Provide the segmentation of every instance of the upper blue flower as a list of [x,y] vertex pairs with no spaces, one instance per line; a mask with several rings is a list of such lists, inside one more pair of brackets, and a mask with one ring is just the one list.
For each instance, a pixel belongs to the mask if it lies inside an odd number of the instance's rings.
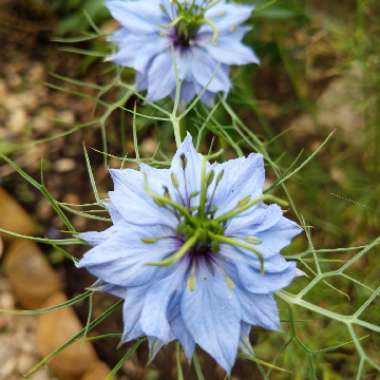
[[290,284],[297,274],[296,263],[287,261],[280,252],[301,230],[298,225],[284,217],[280,206],[264,204],[262,194],[265,176],[263,157],[257,153],[223,163],[210,163],[193,148],[192,139],[188,136],[174,157],[170,169],[158,169],[142,164],[139,171],[130,169],[110,170],[115,187],[105,204],[114,224],[104,231],[84,233],[80,236],[94,247],[84,255],[78,266],[86,268],[103,282],[103,289],[124,299],[124,326],[123,341],[129,341],[141,336],[148,336],[153,351],[174,340],[179,340],[188,358],[191,358],[196,344],[206,351],[229,373],[234,363],[238,349],[250,352],[249,335],[251,326],[259,326],[272,330],[279,330],[280,324],[274,293]]
[[249,18],[254,6],[232,4],[225,1],[189,0],[106,0],[106,5],[115,19],[121,24],[121,28],[113,34],[111,40],[116,43],[120,50],[109,58],[120,65],[134,68],[137,72],[136,85],[138,90],[147,90],[147,99],[153,102],[168,96],[175,97],[177,79],[182,82],[181,101],[184,106],[198,94],[202,94],[201,100],[208,105],[212,105],[216,93],[221,92],[227,94],[232,86],[229,77],[229,66],[260,62],[252,50],[242,44],[243,37],[250,28],[241,24]]

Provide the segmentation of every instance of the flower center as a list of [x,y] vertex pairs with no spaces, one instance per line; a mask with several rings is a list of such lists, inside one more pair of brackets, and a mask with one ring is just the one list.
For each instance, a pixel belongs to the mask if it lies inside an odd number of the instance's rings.
[[215,43],[218,33],[213,22],[204,17],[207,9],[207,2],[203,5],[197,5],[195,1],[182,2],[177,0],[172,0],[177,9],[177,17],[168,25],[164,26],[165,28],[169,28],[170,32],[165,34],[169,36],[175,48],[184,49],[189,48],[195,41],[196,43],[198,33],[202,25],[209,25],[213,32],[213,37],[212,39]]
[[191,23],[187,23],[184,19],[183,21],[181,21],[175,26],[173,34],[173,44],[175,47],[182,48],[187,48],[196,40],[196,36],[199,29],[199,26],[195,25],[191,25]]
[[[215,216],[217,209],[214,203],[216,191],[224,176],[224,169],[217,174],[213,169],[207,170],[208,160],[218,157],[222,152],[202,157],[200,190],[189,194],[186,182],[187,159],[184,154],[180,155],[184,186],[180,187],[180,180],[174,172],[170,173],[173,187],[181,202],[177,203],[167,186],[163,186],[164,194],[160,195],[150,189],[147,176],[145,174],[145,189],[157,205],[172,211],[178,220],[176,232],[177,237],[181,242],[180,248],[171,255],[159,262],[148,263],[145,265],[164,266],[172,265],[188,254],[192,260],[202,258],[212,261],[212,255],[219,252],[219,245],[223,243],[253,253],[260,262],[261,271],[264,272],[264,255],[255,247],[261,244],[261,240],[255,236],[247,236],[236,238],[225,235],[225,228],[228,220],[237,216],[260,203],[269,200],[276,201],[281,204],[287,204],[272,195],[263,195],[255,199],[250,196],[245,196],[229,211],[219,216]],[[154,237],[150,239],[143,239],[143,243],[150,244],[156,242],[165,237]],[[192,199],[197,199],[196,206],[192,206]]]

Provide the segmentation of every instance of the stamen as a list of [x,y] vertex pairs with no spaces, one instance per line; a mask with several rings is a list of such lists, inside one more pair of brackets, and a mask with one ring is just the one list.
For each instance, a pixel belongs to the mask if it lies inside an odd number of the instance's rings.
[[227,276],[225,276],[225,280],[228,288],[231,289],[231,290],[235,288],[235,284],[231,278]]
[[180,156],[180,158],[183,170],[185,170],[187,166],[188,161],[185,155],[185,154],[182,153]]
[[264,275],[264,258],[263,254],[256,249],[249,245],[232,238],[220,235],[217,235],[209,231],[209,233],[210,237],[221,242],[234,246],[241,248],[246,249],[254,253],[258,258],[260,262],[260,270]]
[[255,245],[257,245],[262,244],[262,240],[257,238],[258,237],[252,236],[248,236],[250,237],[245,237],[244,240],[249,243]]
[[194,291],[196,287],[196,280],[195,276],[191,275],[193,276],[189,276],[187,283],[187,285],[190,290],[190,291]]
[[174,172],[172,172],[171,175],[171,180],[173,185],[176,190],[179,190],[179,183],[178,178]]
[[169,266],[174,264],[180,260],[196,243],[201,232],[200,230],[197,230],[193,236],[184,243],[178,251],[174,254],[163,260],[159,262],[156,262],[146,263],[146,265],[153,266]]
[[144,174],[144,188],[147,193],[151,196],[153,200],[159,207],[163,207],[170,206],[180,213],[181,215],[185,217],[188,222],[196,226],[197,224],[194,219],[189,213],[188,209],[174,202],[169,198],[160,196],[160,195],[153,192],[149,187],[149,186],[146,174]]
[[156,238],[145,238],[147,239],[142,239],[142,242],[146,244],[153,244],[155,243],[160,239]]
[[208,25],[212,29],[213,33],[211,41],[214,45],[216,44],[219,36],[219,31],[215,23],[212,21],[208,19],[205,18],[202,20],[204,24]]
[[278,203],[279,205],[283,207],[287,207],[288,205],[287,201],[282,200],[279,198],[272,195],[267,194],[256,198],[256,199],[249,202],[246,198],[239,202],[238,206],[234,209],[226,213],[215,219],[216,221],[220,222],[225,221],[240,214],[258,204],[267,201]]
[[212,212],[216,212],[216,206],[212,204],[216,193],[217,188],[219,185],[221,181],[224,176],[224,169],[218,173],[213,191],[210,198],[208,206],[207,213]]

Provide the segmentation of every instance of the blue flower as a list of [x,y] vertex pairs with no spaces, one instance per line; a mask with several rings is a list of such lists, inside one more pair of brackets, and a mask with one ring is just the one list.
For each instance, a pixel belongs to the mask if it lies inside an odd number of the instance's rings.
[[146,0],[106,0],[106,5],[115,19],[121,24],[121,28],[112,35],[111,39],[118,47],[118,52],[108,58],[120,65],[134,68],[136,72],[136,86],[139,91],[147,90],[147,100],[154,101],[170,96],[175,99],[177,78],[182,83],[181,94],[182,105],[186,105],[197,95],[201,95],[202,101],[207,105],[211,106],[217,93],[222,92],[227,95],[231,87],[229,76],[229,66],[260,62],[257,57],[248,47],[243,45],[242,40],[250,27],[240,25],[249,18],[254,6],[232,4],[222,1]]
[[86,268],[104,284],[102,289],[124,299],[124,331],[122,340],[126,342],[142,336],[148,336],[153,354],[164,345],[176,339],[180,342],[188,358],[192,357],[196,344],[211,355],[228,373],[232,369],[239,348],[245,352],[252,353],[249,341],[251,326],[259,326],[271,330],[279,330],[280,324],[274,293],[290,284],[297,274],[296,263],[287,261],[280,252],[301,230],[299,226],[283,216],[281,208],[275,204],[267,205],[262,201],[269,198],[262,193],[265,176],[263,158],[259,153],[221,163],[209,163],[205,157],[197,153],[189,135],[176,153],[169,169],[157,169],[141,163],[140,171],[130,169],[110,170],[115,185],[106,203],[113,225],[104,231],[83,233],[81,237],[93,246],[80,261],[79,266]]

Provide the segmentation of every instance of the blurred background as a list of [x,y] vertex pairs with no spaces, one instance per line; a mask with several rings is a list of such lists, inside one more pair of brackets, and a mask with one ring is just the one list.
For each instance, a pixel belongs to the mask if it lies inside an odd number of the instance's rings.
[[[312,160],[288,180],[287,186],[299,211],[310,226],[314,245],[317,249],[367,246],[380,235],[380,2],[375,0],[309,0],[267,1],[254,1],[258,8],[249,22],[253,28],[246,40],[262,60],[261,66],[249,66],[233,70],[234,87],[228,101],[253,134],[261,139],[272,158],[285,173],[298,166],[314,153],[331,132],[335,133]],[[102,101],[132,109],[135,103],[148,114],[154,112],[132,95],[123,99],[119,89],[111,85],[115,74],[113,66],[102,61],[112,50],[104,36],[116,28],[101,0],[0,0],[0,153],[9,157],[28,174],[40,181],[42,171],[44,184],[50,196],[66,205],[71,222],[80,231],[102,228],[106,225],[100,220],[87,220],[73,205],[94,203],[83,148],[83,141],[88,149],[92,169],[100,194],[104,194],[111,186],[104,161],[106,156],[95,149],[109,152],[107,166],[121,166],[116,157],[134,154],[130,114],[115,107],[104,106]],[[356,376],[360,358],[344,326],[295,309],[290,312],[280,304],[285,320],[288,312],[300,321],[294,339],[285,347],[289,331],[284,320],[285,333],[275,334],[259,330],[252,337],[258,358],[287,370],[272,369],[266,378],[254,362],[239,361],[232,378],[236,380],[257,379],[379,379],[378,372],[366,365],[360,378]],[[19,240],[3,235],[0,278],[0,308],[33,308],[58,304],[79,294],[94,281],[86,272],[78,271],[61,250]],[[18,380],[45,355],[52,351],[86,324],[90,309],[94,318],[114,302],[109,296],[96,295],[92,301],[76,304],[71,308],[40,316],[14,316],[0,312],[0,380]],[[47,199],[3,160],[0,164],[0,227],[24,234],[32,234],[57,239],[65,237],[65,227]],[[99,380],[123,357],[125,349],[114,339],[76,344],[54,359],[49,367],[37,371],[30,379]],[[351,276],[364,282],[364,286],[340,277],[332,281],[341,293],[322,283],[312,289],[307,300],[325,308],[345,314],[353,313],[380,283],[380,248],[374,244],[370,254],[357,261],[350,271]],[[122,363],[119,378],[132,380],[177,379],[175,349],[169,346],[146,368],[147,348],[143,344],[126,363]],[[138,136],[142,157],[152,157],[160,148],[162,161],[175,150],[170,126],[137,117]],[[380,337],[359,331],[365,351],[379,364]],[[120,314],[115,313],[90,333],[94,335],[121,332]],[[224,379],[224,375],[206,355],[201,355],[206,380]],[[350,250],[324,255],[323,270],[330,270],[350,256]],[[380,325],[380,302],[376,297],[365,311],[365,320]],[[211,126],[203,143],[209,143],[213,134],[217,135],[217,145],[226,146],[224,134]],[[190,114],[188,128],[194,131],[205,110],[197,109]],[[231,122],[225,111],[217,109],[213,123],[222,126]],[[300,238],[289,250],[292,255],[305,249],[305,239]],[[198,379],[184,361],[185,379]],[[268,168],[268,187],[274,180],[274,173]],[[68,247],[71,254],[80,257],[83,251]],[[132,81],[133,73],[126,70],[123,77]],[[252,150],[242,142],[241,149],[245,154]],[[334,350],[324,348],[340,345]]]

